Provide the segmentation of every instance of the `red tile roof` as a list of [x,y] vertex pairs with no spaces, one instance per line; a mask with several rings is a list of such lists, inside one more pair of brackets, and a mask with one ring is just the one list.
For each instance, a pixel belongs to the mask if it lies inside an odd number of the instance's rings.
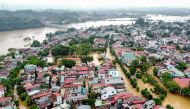
[[190,78],[174,78],[173,80],[182,88],[189,87],[190,85]]
[[62,86],[65,88],[70,88],[75,87],[82,86],[82,84],[66,84]]
[[38,87],[40,87],[40,84],[34,84],[36,85],[28,86],[24,89],[28,90],[31,89]]
[[4,102],[12,99],[12,97],[2,97],[4,98],[0,98],[0,102]]
[[52,94],[52,92],[45,92],[37,95],[35,95],[31,98],[35,99],[40,98],[44,96],[47,96]]

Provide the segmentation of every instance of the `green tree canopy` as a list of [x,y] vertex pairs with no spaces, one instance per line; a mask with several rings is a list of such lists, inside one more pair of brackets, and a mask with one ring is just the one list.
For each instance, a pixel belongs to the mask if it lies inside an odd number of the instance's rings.
[[61,64],[65,66],[65,67],[72,68],[74,65],[75,67],[76,62],[72,60],[64,59],[62,61],[61,59]]
[[31,45],[31,47],[40,47],[40,42],[36,40],[34,40]]
[[52,55],[55,56],[68,55],[70,51],[70,48],[66,46],[60,45],[58,45],[52,49]]

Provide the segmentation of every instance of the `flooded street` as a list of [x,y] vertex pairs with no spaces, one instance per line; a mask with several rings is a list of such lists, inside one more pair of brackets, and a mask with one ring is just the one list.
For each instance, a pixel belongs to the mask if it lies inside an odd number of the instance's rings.
[[[32,40],[37,40],[41,42],[46,38],[46,33],[53,32],[54,32],[59,29],[51,28],[47,28],[47,27],[45,28],[30,29],[20,30],[12,31],[0,32],[0,54],[5,54],[7,53],[9,48],[23,48],[24,46],[29,44],[32,43]],[[22,40],[26,37],[30,37],[31,39],[31,41],[24,41]]]
[[29,107],[25,105],[23,101],[22,101],[17,93],[17,85],[15,85],[14,88],[14,95],[19,101],[19,109],[29,109]]
[[[176,109],[190,109],[190,97],[180,96],[182,95],[177,94],[173,94],[168,91],[167,96],[163,102],[163,106],[167,106],[165,105],[170,104]],[[135,88],[133,88],[128,79],[123,72],[119,65],[117,64],[116,66],[118,70],[121,74],[124,79],[125,82],[125,86],[128,91],[129,92],[133,93],[135,95],[142,96],[139,91],[138,93]],[[142,89],[147,88],[149,89],[154,88],[153,86],[147,83],[146,84],[142,82],[144,81],[141,80],[137,80],[139,88],[142,90]],[[110,50],[108,47],[107,50],[106,57],[112,60],[115,58],[111,55]],[[166,88],[162,83],[157,77],[153,76],[158,82],[159,80],[159,84],[166,89]],[[153,71],[154,67],[151,67],[148,71],[148,73],[152,75],[153,73]],[[158,96],[156,95],[152,93],[154,96]]]
[[[133,88],[129,81],[129,79],[127,78],[119,65],[120,64],[116,64],[116,67],[118,71],[119,71],[125,82],[125,86],[128,92],[130,92],[134,94],[135,95],[141,96],[140,92],[137,92],[136,88]],[[110,50],[110,48],[107,48],[106,57],[107,58],[111,59],[112,60],[116,59],[111,55]]]
[[[177,94],[173,94],[168,91],[166,92],[168,92],[166,97],[164,101],[163,100],[163,105],[166,106],[167,104],[171,104],[175,109],[190,109],[190,97],[184,96]],[[152,67],[148,70],[148,74],[150,74],[154,76],[152,77],[156,78],[154,79],[158,81],[159,85],[160,85],[164,88],[167,89],[158,78],[153,75],[153,73],[154,66]]]

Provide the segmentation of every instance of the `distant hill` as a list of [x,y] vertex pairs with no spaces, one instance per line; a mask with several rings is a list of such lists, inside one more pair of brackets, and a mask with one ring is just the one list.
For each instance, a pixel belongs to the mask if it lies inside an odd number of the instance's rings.
[[77,11],[54,10],[32,11],[34,10],[24,10],[14,11],[0,10],[0,31],[7,31],[24,29],[37,28],[48,26],[52,24],[62,25],[65,24],[83,22],[91,20],[100,20],[109,18],[126,17],[139,17],[143,16],[147,14],[159,14],[170,15],[183,16],[190,15],[190,9],[176,8],[130,8],[132,9],[122,10],[105,10]]

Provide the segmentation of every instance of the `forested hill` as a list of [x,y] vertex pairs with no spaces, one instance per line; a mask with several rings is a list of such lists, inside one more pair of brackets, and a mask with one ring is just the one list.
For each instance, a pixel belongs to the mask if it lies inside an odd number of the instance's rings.
[[86,11],[75,11],[55,10],[46,10],[40,11],[26,10],[14,11],[0,10],[0,31],[4,31],[17,30],[23,29],[36,28],[43,27],[47,25],[56,24],[61,25],[70,23],[74,23],[83,22],[91,20],[100,20],[109,18],[113,18],[132,17],[141,17],[147,14],[161,14],[166,15],[185,16],[190,15],[190,9],[184,9],[164,8],[138,8],[138,9],[118,10],[112,10]]
[[44,27],[46,23],[50,23],[61,24],[63,20],[65,23],[74,22],[78,22],[78,14],[73,12],[64,12],[60,13],[50,12],[38,12],[30,10],[26,10],[22,11],[0,11],[0,31],[4,31],[15,30],[24,29],[35,28]]

